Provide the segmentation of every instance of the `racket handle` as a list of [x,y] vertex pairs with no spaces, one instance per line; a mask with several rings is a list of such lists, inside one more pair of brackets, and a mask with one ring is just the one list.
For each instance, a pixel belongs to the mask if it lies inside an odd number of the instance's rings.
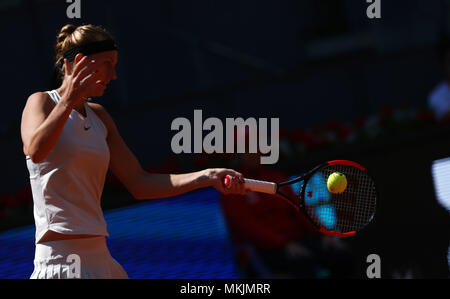
[[[277,184],[272,182],[263,181],[251,179],[244,179],[245,187],[247,189],[252,191],[270,194],[276,194],[277,188]],[[224,180],[224,184],[226,188],[230,187],[231,183],[231,176],[227,175]]]

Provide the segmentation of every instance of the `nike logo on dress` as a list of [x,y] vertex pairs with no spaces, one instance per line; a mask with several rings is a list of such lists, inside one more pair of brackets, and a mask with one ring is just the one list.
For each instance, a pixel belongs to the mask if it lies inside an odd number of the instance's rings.
[[92,127],[88,126],[90,127],[84,126],[84,130],[86,131],[90,129]]

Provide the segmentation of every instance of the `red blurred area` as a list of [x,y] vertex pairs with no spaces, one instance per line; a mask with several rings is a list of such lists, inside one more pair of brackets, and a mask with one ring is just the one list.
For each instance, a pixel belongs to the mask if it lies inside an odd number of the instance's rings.
[[[311,234],[315,234],[316,230],[303,215],[278,195],[272,195],[254,192],[251,192],[245,196],[231,195],[222,196],[222,207],[230,230],[236,242],[250,242],[255,246],[262,249],[278,249],[284,247],[288,242],[300,240],[304,235]],[[245,177],[277,182],[285,181],[288,178],[280,172],[263,170],[257,172],[244,169],[243,173]],[[291,198],[297,198],[293,192],[285,190]]]

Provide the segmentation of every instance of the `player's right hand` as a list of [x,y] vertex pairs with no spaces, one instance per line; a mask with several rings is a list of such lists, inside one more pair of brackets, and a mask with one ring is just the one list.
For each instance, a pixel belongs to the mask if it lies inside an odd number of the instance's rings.
[[89,59],[89,57],[78,54],[75,58],[73,65],[66,59],[64,59],[65,71],[65,75],[64,79],[67,87],[62,96],[67,104],[73,107],[81,102],[85,101],[89,96],[89,90],[95,86],[98,78],[98,66],[95,60]]

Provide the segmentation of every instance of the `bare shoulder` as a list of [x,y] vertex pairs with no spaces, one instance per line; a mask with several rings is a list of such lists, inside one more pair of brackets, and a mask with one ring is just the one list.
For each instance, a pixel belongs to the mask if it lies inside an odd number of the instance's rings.
[[89,102],[88,101],[88,105],[97,115],[103,121],[111,121],[109,120],[111,117],[105,108],[101,105],[97,103]]
[[110,132],[115,129],[115,124],[111,116],[105,108],[101,105],[97,103],[88,102],[88,106],[92,109],[104,124],[106,127],[108,132]]
[[31,94],[28,99],[29,100],[45,99],[49,99],[50,97],[47,92],[36,92],[32,94]]
[[21,121],[21,135],[24,146],[24,151],[25,155],[28,155],[26,148],[29,144],[31,137],[35,131],[45,120],[51,112],[55,105],[48,94],[44,92],[36,92],[29,96],[23,109]]
[[47,107],[51,108],[55,106],[54,102],[51,99],[48,93],[44,92],[35,92],[28,97],[26,105],[30,105],[35,107],[38,106],[43,107]]
[[55,106],[55,104],[51,99],[47,92],[35,92],[29,96],[26,102],[24,109],[24,113],[30,114],[38,113],[42,113],[46,116],[51,113],[52,110]]

